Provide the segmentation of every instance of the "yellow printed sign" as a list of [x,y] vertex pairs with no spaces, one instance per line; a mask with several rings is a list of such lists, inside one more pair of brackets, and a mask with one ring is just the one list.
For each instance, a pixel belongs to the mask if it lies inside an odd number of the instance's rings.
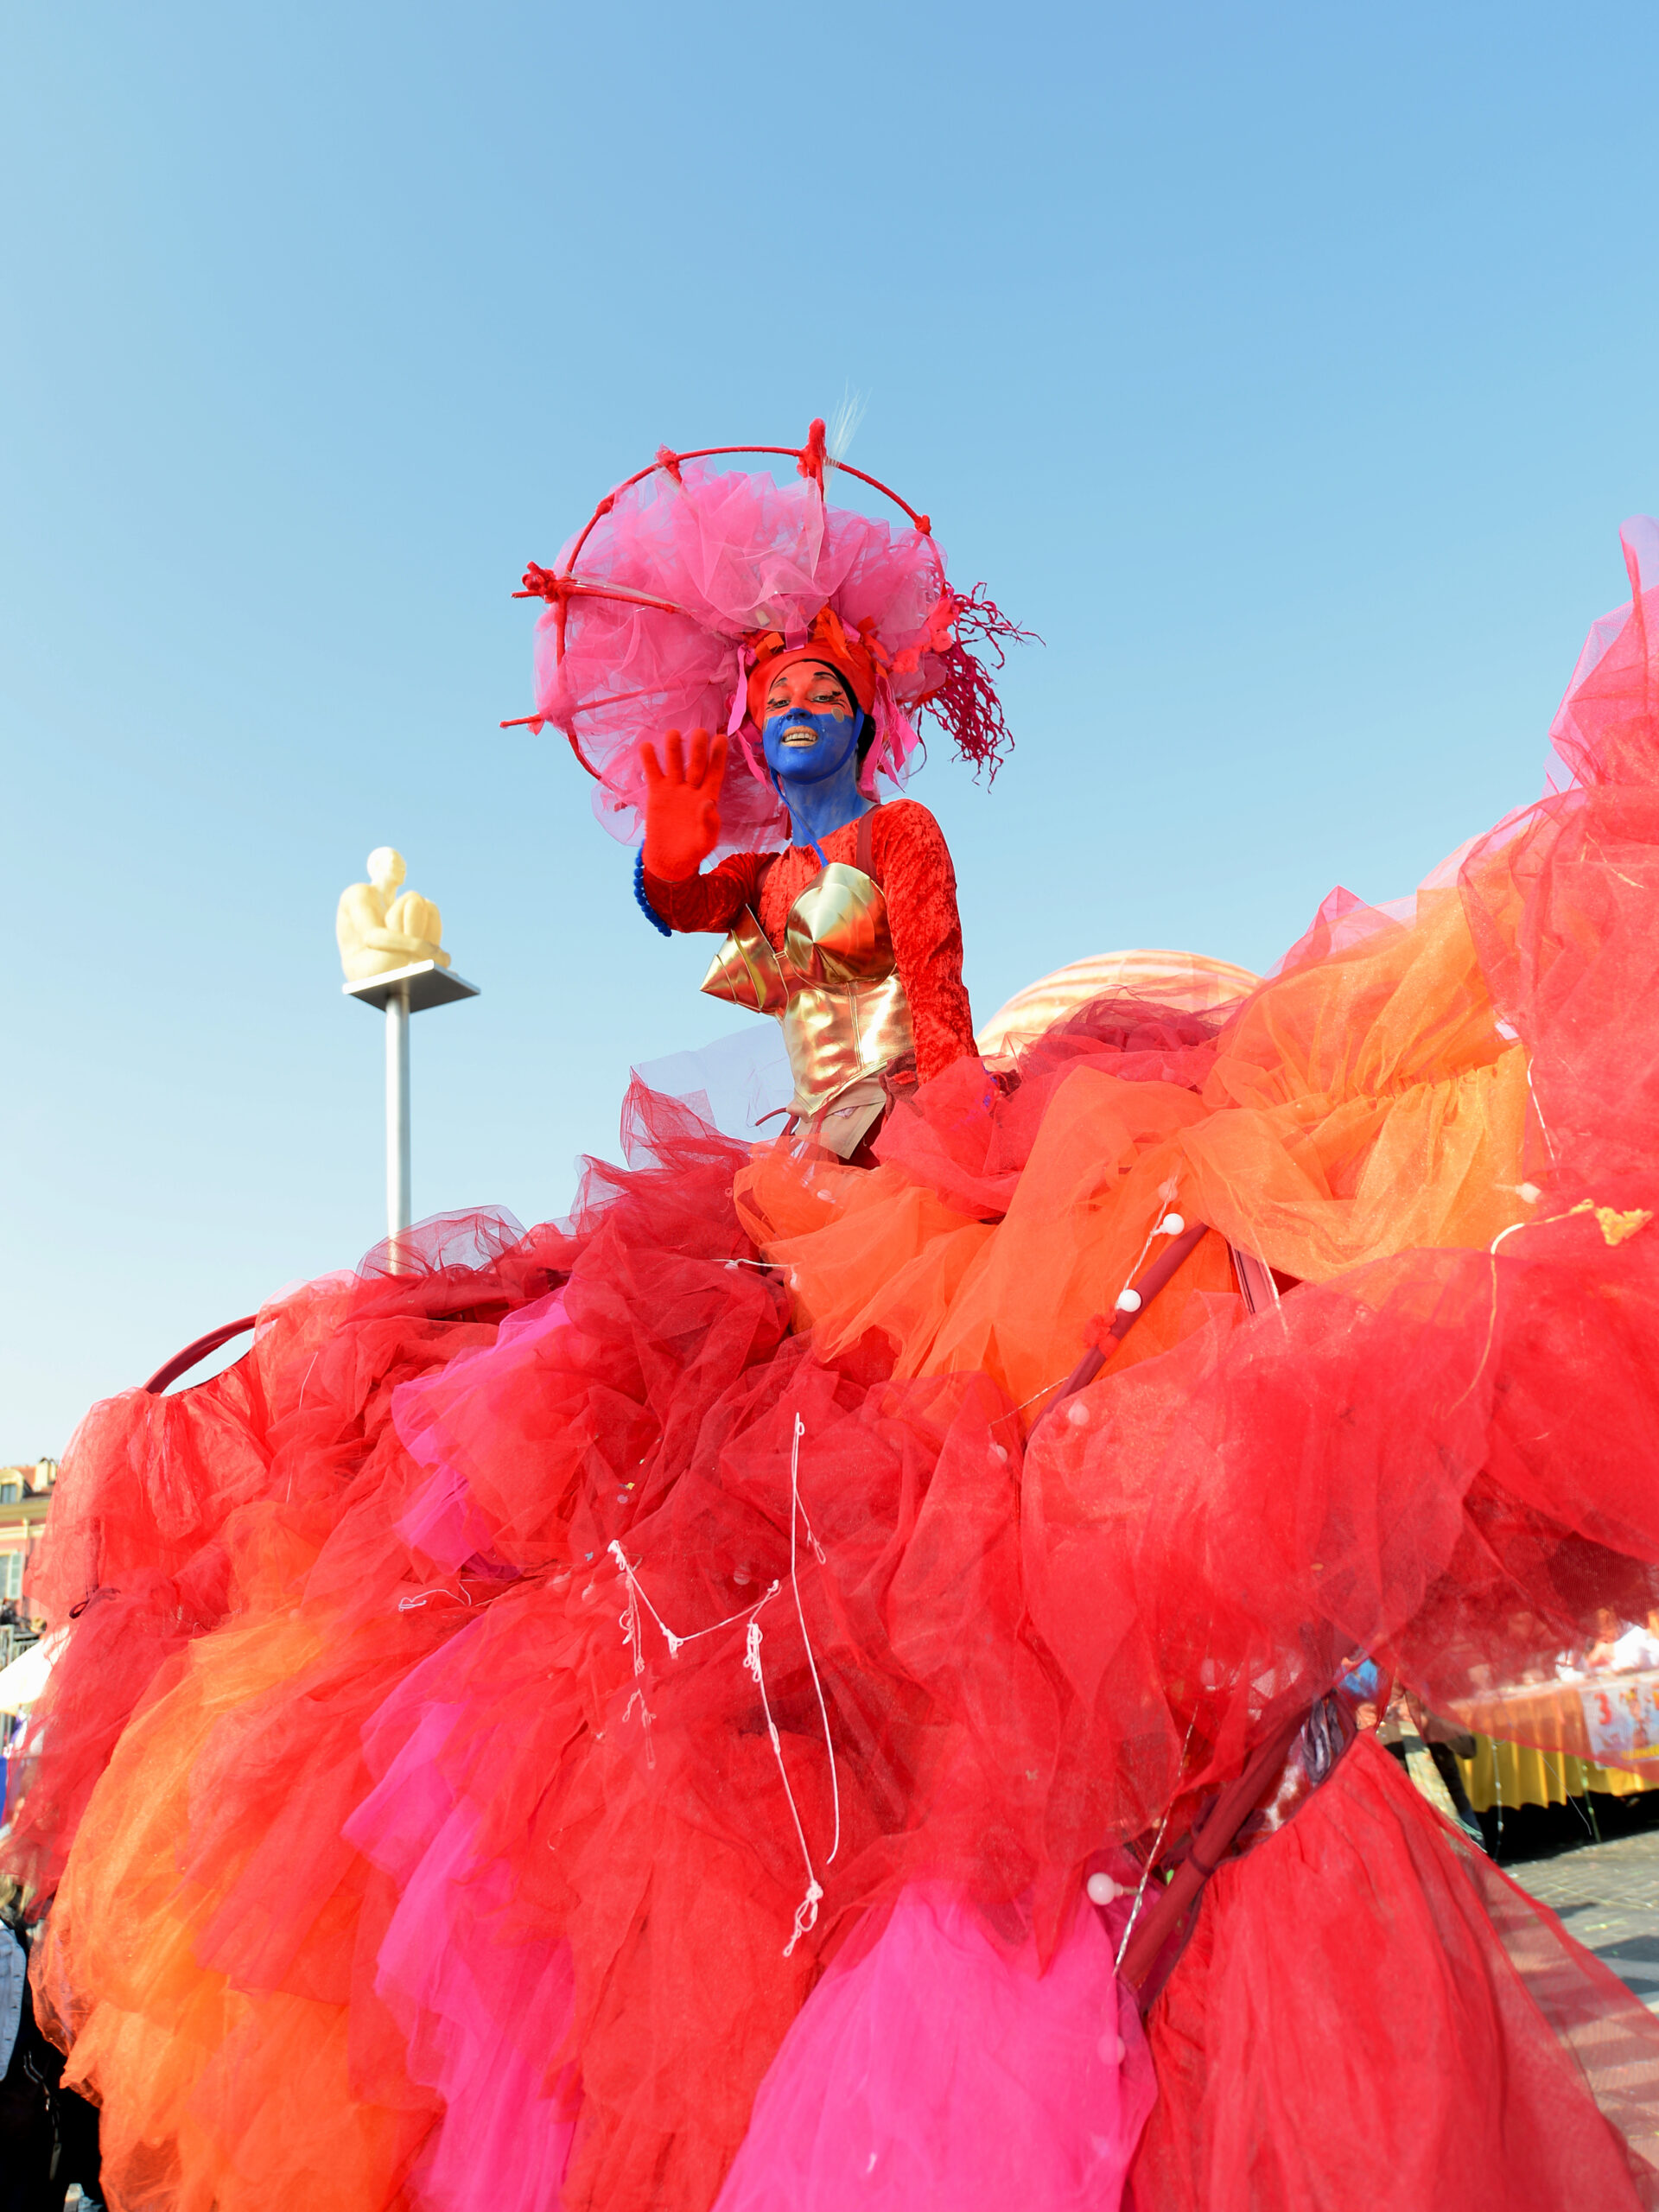
[[1580,1687],[1580,1696],[1592,1758],[1601,1764],[1628,1765],[1659,1761],[1659,1673],[1605,1678]]

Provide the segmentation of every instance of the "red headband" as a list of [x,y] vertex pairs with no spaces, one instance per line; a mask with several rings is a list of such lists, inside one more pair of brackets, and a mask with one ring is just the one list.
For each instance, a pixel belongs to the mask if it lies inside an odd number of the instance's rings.
[[813,619],[805,645],[788,647],[781,633],[772,631],[752,633],[747,640],[757,654],[756,664],[747,681],[747,701],[749,717],[758,728],[765,726],[765,693],[774,676],[785,667],[804,660],[817,661],[831,668],[845,680],[858,706],[867,713],[874,711],[880,649],[874,641],[874,625],[868,622],[857,632],[849,632],[827,606]]

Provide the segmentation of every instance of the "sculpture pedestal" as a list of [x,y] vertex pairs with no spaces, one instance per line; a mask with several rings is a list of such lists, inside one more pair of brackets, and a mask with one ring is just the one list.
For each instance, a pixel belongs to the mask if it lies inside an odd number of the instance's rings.
[[393,1274],[404,1271],[398,1241],[411,1224],[411,1122],[410,1078],[409,1020],[411,1014],[480,995],[478,988],[429,959],[345,984],[342,993],[385,1012],[386,1036],[386,1183],[389,1266]]

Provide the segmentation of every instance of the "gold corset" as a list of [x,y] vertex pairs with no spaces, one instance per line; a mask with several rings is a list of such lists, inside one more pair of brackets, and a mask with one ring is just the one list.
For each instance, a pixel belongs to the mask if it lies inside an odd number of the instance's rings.
[[[909,1003],[897,972],[883,891],[862,868],[832,862],[798,895],[789,912],[782,954],[773,948],[753,911],[747,909],[714,959],[701,988],[709,995],[780,1020],[795,1084],[791,1110],[804,1120],[817,1116],[855,1084],[868,1084],[915,1054]],[[868,850],[868,831],[860,840],[861,858]]]

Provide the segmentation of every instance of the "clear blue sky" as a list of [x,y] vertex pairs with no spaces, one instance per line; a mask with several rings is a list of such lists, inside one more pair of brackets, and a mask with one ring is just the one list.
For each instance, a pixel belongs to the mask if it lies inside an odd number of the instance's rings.
[[416,1211],[500,1202],[528,1221],[566,1207],[580,1151],[612,1151],[627,1065],[725,1033],[734,1016],[696,993],[708,947],[652,934],[562,746],[496,726],[529,708],[531,610],[509,596],[526,557],[547,560],[602,489],[669,443],[793,441],[849,387],[868,401],[852,455],[930,512],[956,571],[1044,634],[1006,678],[1019,751],[989,794],[939,757],[918,784],[957,851],[976,1008],[1071,957],[1127,944],[1183,945],[1265,966],[1334,883],[1384,899],[1540,785],[1546,728],[1589,620],[1623,595],[1617,524],[1659,504],[1655,203],[1659,22],[1649,5],[842,6],[232,4],[10,5],[3,10],[0,556],[7,928],[0,1459],[60,1450],[83,1407],[289,1281],[348,1263],[381,1232],[378,1024],[339,995],[332,907],[373,843],[398,843],[482,999],[416,1022]]

